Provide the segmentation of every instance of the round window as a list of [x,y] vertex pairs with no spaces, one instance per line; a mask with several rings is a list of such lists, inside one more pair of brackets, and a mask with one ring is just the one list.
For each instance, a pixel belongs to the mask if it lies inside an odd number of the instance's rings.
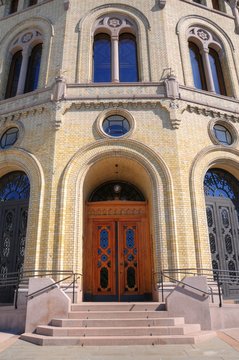
[[2,149],[5,149],[10,147],[15,144],[19,136],[19,130],[17,127],[13,127],[11,128],[10,128],[6,131],[5,131],[0,140],[0,145]]
[[230,131],[225,127],[220,124],[215,124],[213,127],[214,134],[217,140],[220,144],[227,145],[231,145],[233,142],[233,138]]
[[129,132],[130,128],[130,124],[128,120],[122,116],[118,115],[113,115],[108,117],[103,121],[102,125],[103,131],[108,135],[114,137],[119,137],[124,135]]

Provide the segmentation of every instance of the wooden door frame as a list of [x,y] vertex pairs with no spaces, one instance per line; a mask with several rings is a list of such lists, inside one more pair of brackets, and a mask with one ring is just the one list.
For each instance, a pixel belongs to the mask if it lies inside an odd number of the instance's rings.
[[133,222],[139,221],[144,230],[145,242],[144,240],[145,245],[143,248],[144,255],[148,260],[148,265],[145,271],[145,282],[143,275],[141,280],[142,292],[141,300],[148,300],[152,298],[152,253],[151,249],[152,245],[150,242],[149,229],[148,206],[147,202],[117,201],[90,202],[86,204],[85,234],[83,248],[83,292],[85,301],[94,301],[93,289],[92,248],[93,244],[92,227],[94,222],[106,221]]

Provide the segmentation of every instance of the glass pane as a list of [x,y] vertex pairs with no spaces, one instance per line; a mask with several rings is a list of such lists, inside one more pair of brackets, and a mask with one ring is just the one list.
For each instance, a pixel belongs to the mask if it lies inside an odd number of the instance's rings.
[[224,82],[223,75],[222,71],[219,57],[218,53],[214,50],[213,49],[209,49],[209,56],[211,71],[215,89],[215,92],[218,94],[226,95],[225,85]]
[[203,66],[202,59],[200,52],[198,48],[195,44],[191,43],[189,43],[190,57],[192,69],[193,76],[194,82],[195,87],[202,90],[206,90],[206,84]]
[[37,44],[33,49],[31,55],[29,59],[27,74],[24,93],[25,92],[26,93],[32,91],[33,91],[37,88],[40,70],[41,59],[42,49],[42,44]]
[[109,36],[105,34],[100,34],[95,36],[94,43],[94,82],[111,82],[111,41]]
[[19,51],[13,55],[10,68],[8,79],[8,81],[5,98],[9,98],[15,96],[17,92],[18,84],[20,73],[22,61],[22,51]]
[[121,116],[117,115],[112,115],[104,120],[102,126],[105,133],[111,136],[118,137],[122,136],[127,133],[130,129],[130,125],[128,121],[128,120]]
[[2,149],[5,149],[13,145],[17,141],[19,133],[19,129],[14,127],[9,129],[3,134],[1,138],[0,143]]
[[122,34],[119,39],[119,61],[120,77],[120,81],[123,82],[137,82],[138,80],[138,73],[137,54],[137,50],[136,41],[134,36],[130,34]]
[[224,126],[216,124],[213,129],[216,137],[219,142],[226,145],[231,145],[232,143],[232,137],[230,133]]
[[128,183],[124,182],[121,182],[114,181],[106,183],[105,183],[95,190],[91,195],[89,199],[90,202],[105,201],[119,200],[126,201],[145,201],[145,199],[142,193],[134,186]]
[[30,190],[30,185],[29,180],[26,174],[22,172],[18,171],[20,172],[15,172],[9,173],[4,176],[0,179],[0,201],[20,200],[27,199],[29,198]]

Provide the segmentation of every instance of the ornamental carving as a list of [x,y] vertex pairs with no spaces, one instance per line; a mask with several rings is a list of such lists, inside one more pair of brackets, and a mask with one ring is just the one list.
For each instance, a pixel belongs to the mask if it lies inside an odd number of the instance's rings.
[[22,43],[26,43],[30,41],[33,37],[33,33],[31,32],[27,32],[29,33],[24,34],[21,39]]
[[108,21],[108,25],[111,27],[116,28],[122,25],[122,21],[120,19],[116,18],[110,18]]
[[113,215],[143,215],[145,214],[145,210],[142,208],[143,209],[135,208],[98,208],[94,209],[90,208],[88,212],[88,215],[99,216],[106,215],[104,216]]
[[201,39],[205,41],[209,40],[210,36],[209,35],[205,30],[199,29],[197,32],[197,34]]

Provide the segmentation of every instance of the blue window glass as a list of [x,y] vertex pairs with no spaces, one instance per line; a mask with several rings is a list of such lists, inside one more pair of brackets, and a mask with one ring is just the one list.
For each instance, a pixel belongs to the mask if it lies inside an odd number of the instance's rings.
[[32,91],[33,91],[37,88],[38,84],[40,69],[42,50],[42,44],[37,44],[32,50],[31,55],[29,59],[27,73],[24,92],[26,93]]
[[222,70],[220,61],[218,53],[213,49],[210,48],[209,51],[209,56],[211,71],[213,79],[215,90],[216,93],[219,94],[226,95],[225,85],[224,82]]
[[20,73],[22,62],[22,51],[18,51],[13,55],[10,67],[9,73],[7,86],[6,91],[5,98],[9,98],[15,96],[17,92],[18,85]]
[[111,41],[110,37],[106,34],[99,34],[95,36],[94,41],[94,57],[93,61],[94,65],[94,82],[111,82]]
[[122,34],[119,38],[119,77],[121,82],[136,82],[139,80],[138,73],[137,50],[136,40],[134,36],[130,34]]
[[213,169],[208,170],[205,176],[204,183],[204,190],[205,196],[218,197],[226,198],[230,199],[237,204],[237,209],[239,206],[239,183],[237,179],[232,175],[225,170],[213,168]]
[[109,135],[114,137],[118,137],[122,136],[128,132],[129,132],[130,128],[130,124],[129,124],[128,120],[123,117],[119,115],[113,115],[111,116],[110,116],[104,120],[102,126],[105,133]]
[[20,172],[12,172],[5,175],[0,179],[0,201],[2,202],[14,200],[19,200],[28,199],[30,194],[30,185],[29,180],[26,174],[22,172],[18,171]]
[[191,64],[194,82],[195,87],[202,90],[207,90],[205,76],[202,59],[199,48],[193,43],[189,42],[189,47]]

